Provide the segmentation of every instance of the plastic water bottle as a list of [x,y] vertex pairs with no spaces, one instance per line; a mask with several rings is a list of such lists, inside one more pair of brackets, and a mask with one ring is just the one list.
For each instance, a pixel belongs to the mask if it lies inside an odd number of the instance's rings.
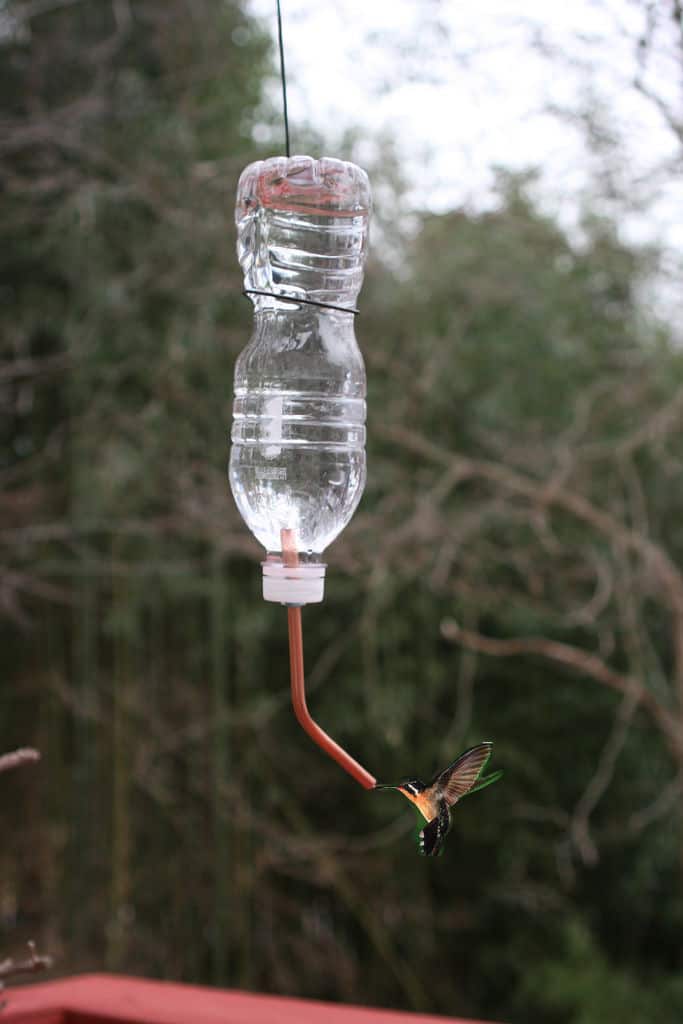
[[[239,259],[244,273],[246,290],[276,294],[251,294],[255,315],[254,332],[235,368],[230,484],[241,516],[269,555],[264,564],[264,598],[298,605],[323,599],[324,569],[320,556],[351,519],[365,486],[365,369],[355,335],[353,309],[361,287],[371,201],[368,177],[357,165],[336,160],[297,156],[289,158],[273,158],[247,166],[239,180],[236,209]],[[283,531],[288,531],[299,555],[296,572],[282,546]]]

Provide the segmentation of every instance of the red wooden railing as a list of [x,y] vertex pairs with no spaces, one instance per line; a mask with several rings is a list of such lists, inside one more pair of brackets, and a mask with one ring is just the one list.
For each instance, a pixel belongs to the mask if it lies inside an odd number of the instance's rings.
[[100,974],[95,974],[12,988],[3,993],[6,1004],[0,1015],[1,1024],[163,1024],[466,1024],[451,1018],[347,1006],[283,997],[258,995],[242,992]]

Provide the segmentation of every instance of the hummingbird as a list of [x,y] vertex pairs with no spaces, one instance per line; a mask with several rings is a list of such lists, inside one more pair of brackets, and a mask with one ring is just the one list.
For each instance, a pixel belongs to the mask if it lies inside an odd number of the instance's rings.
[[491,757],[492,745],[491,741],[484,741],[464,752],[444,770],[437,773],[428,786],[418,779],[409,779],[396,786],[376,785],[375,789],[390,789],[399,791],[415,806],[428,823],[419,833],[419,847],[423,856],[435,856],[441,853],[445,838],[451,826],[451,808],[463,797],[496,782],[503,774],[502,769],[482,778],[482,773]]

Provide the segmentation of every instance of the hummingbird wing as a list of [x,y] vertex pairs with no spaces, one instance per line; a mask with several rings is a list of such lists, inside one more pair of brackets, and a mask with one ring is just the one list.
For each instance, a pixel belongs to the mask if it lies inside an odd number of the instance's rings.
[[424,856],[438,856],[442,851],[444,840],[450,829],[451,821],[450,812],[446,803],[442,801],[438,815],[429,822],[419,833],[419,845],[420,853]]
[[451,807],[462,797],[474,789],[479,778],[490,758],[492,750],[492,742],[485,741],[466,751],[462,754],[447,768],[436,776],[434,780],[447,804]]

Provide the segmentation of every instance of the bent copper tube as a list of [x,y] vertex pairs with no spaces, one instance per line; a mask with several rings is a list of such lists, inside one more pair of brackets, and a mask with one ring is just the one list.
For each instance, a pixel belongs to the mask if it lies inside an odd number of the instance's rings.
[[[365,789],[373,789],[376,785],[376,779],[341,747],[312,719],[306,704],[301,607],[288,607],[288,625],[291,679],[291,693],[294,712],[299,723],[317,745],[332,758]],[[299,564],[293,530],[281,530],[283,562],[287,565],[294,566]]]

